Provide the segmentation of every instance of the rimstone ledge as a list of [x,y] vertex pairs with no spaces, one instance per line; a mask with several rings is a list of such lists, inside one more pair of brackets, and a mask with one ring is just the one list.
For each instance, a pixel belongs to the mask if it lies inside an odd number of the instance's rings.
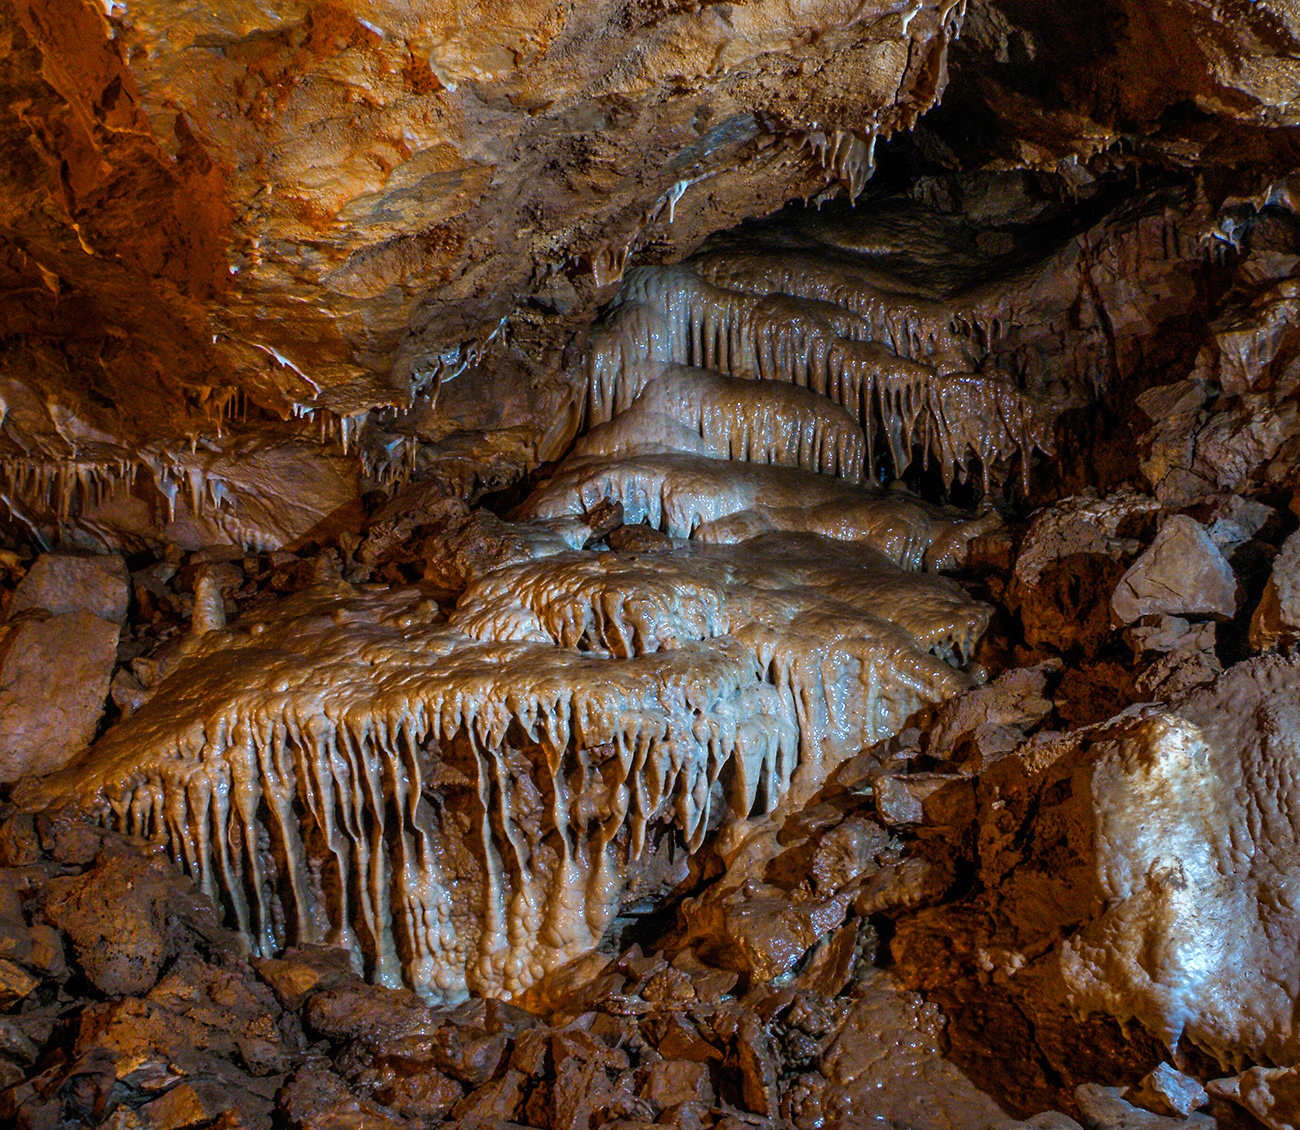
[[1297,945],[1300,475],[1300,150],[1295,98],[1300,14],[1289,2],[921,0],[560,5],[464,3],[17,0],[0,8],[0,1067],[0,1124],[28,1130],[372,1130],[378,1128],[793,1130],[1294,1130],[1300,1123]]

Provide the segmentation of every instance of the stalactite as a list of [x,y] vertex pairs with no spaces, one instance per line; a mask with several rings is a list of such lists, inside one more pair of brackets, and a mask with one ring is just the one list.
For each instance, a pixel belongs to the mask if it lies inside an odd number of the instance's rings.
[[[289,599],[260,621],[208,632],[154,699],[102,739],[85,765],[38,785],[46,803],[76,801],[116,827],[165,842],[178,862],[217,900],[259,953],[294,942],[333,941],[354,947],[381,984],[408,983],[431,1000],[454,1001],[469,991],[512,996],[597,943],[617,911],[622,884],[653,828],[675,827],[690,851],[700,848],[718,802],[737,820],[780,801],[801,778],[814,788],[832,761],[894,731],[915,711],[968,685],[968,679],[933,652],[970,652],[987,613],[948,581],[907,572],[869,552],[846,561],[838,544],[817,538],[771,537],[743,546],[689,546],[653,561],[578,551],[495,571],[467,591],[449,624],[435,622],[436,607],[409,591],[322,590]],[[465,871],[464,836],[473,829],[473,874]],[[446,784],[447,765],[467,783],[459,790]]]
[[692,452],[716,458],[783,465],[832,474],[859,483],[865,471],[865,437],[851,416],[825,398],[793,386],[728,378],[706,370],[668,364],[642,383],[631,405],[611,421],[587,434],[573,449],[578,458],[674,451]]
[[792,468],[730,462],[684,454],[653,454],[614,459],[578,459],[566,464],[519,508],[518,515],[529,520],[583,514],[601,502],[618,502],[629,525],[644,522],[675,537],[733,543],[769,530],[816,533],[872,546],[905,568],[951,568],[963,562],[966,541],[998,524],[992,512],[975,518],[949,513],[899,491],[886,491]]
[[1048,403],[1004,378],[971,371],[975,353],[983,353],[1002,322],[996,316],[972,329],[935,302],[887,290],[869,268],[818,258],[807,252],[713,252],[676,267],[631,269],[618,303],[594,336],[588,363],[588,423],[603,423],[629,408],[645,386],[666,364],[686,364],[742,378],[790,383],[823,395],[847,411],[865,431],[872,465],[878,443],[887,450],[896,475],[912,463],[915,450],[936,463],[946,485],[965,475],[977,459],[986,490],[1001,483],[1015,459],[1026,482],[1033,449],[1050,451],[1055,412]]

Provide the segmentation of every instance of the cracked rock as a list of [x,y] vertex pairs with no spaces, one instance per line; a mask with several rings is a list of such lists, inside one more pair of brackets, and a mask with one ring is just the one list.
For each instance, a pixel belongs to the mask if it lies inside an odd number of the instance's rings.
[[1300,1070],[1295,1067],[1272,1068],[1256,1066],[1234,1077],[1212,1081],[1207,1088],[1210,1094],[1233,1101],[1251,1113],[1271,1130],[1295,1130],[1300,1123]]
[[1214,1130],[1217,1124],[1214,1119],[1206,1115],[1194,1114],[1188,1116],[1169,1117],[1134,1106],[1123,1098],[1121,1089],[1094,1084],[1084,1084],[1076,1088],[1076,1097],[1082,1116],[1083,1125],[1089,1130]]
[[1064,500],[1034,517],[1017,560],[1008,593],[1009,605],[1018,611],[1030,647],[1050,646],[1062,650],[1077,646],[1093,652],[1111,631],[1108,601],[1116,583],[1142,546],[1138,539],[1161,504],[1131,490],[1102,499],[1085,495]]
[[1110,602],[1115,622],[1128,625],[1144,615],[1213,616],[1228,619],[1235,614],[1237,603],[1237,583],[1231,568],[1219,549],[1195,520],[1185,515],[1174,515],[1164,523],[1154,541],[1122,577]]

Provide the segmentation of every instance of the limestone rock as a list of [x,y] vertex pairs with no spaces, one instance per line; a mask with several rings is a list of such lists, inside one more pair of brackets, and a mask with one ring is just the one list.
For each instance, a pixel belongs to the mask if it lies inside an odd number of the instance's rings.
[[641,1093],[657,1110],[664,1110],[685,1102],[700,1101],[710,1105],[714,1097],[707,1064],[698,1061],[680,1060],[659,1060],[652,1064]]
[[12,782],[29,775],[48,773],[62,767],[79,754],[94,736],[108,695],[119,638],[119,626],[87,611],[74,611],[44,619],[27,619],[0,629],[0,782]]
[[1207,534],[1226,556],[1243,543],[1267,530],[1271,530],[1278,521],[1277,511],[1256,499],[1234,495],[1226,495],[1215,503],[1207,520]]
[[39,984],[39,980],[15,962],[0,958],[0,1010],[9,1010],[31,993]]
[[1273,569],[1260,602],[1252,617],[1250,629],[1250,643],[1255,650],[1262,650],[1293,641],[1300,636],[1300,531],[1288,537],[1273,564]]
[[57,615],[83,610],[120,626],[125,621],[129,603],[128,576],[124,559],[118,555],[83,557],[54,554],[45,554],[38,558],[16,590],[11,608],[11,616],[28,609],[41,608]]
[[259,975],[269,985],[284,1009],[295,1010],[311,995],[334,987],[354,977],[350,954],[341,948],[309,945],[288,949],[280,958],[261,958],[254,963]]
[[1296,1130],[1300,1123],[1300,1070],[1295,1067],[1272,1068],[1256,1066],[1232,1078],[1212,1081],[1207,1088],[1211,1094],[1234,1101],[1258,1118],[1269,1130]]
[[1167,698],[1212,680],[1223,668],[1216,651],[1218,625],[1212,621],[1193,625],[1181,617],[1158,614],[1145,616],[1124,633],[1140,664],[1145,664],[1135,681],[1135,692],[1147,699]]
[[1085,1084],[1076,1088],[1076,1099],[1080,1108],[1084,1125],[1089,1130],[1214,1130],[1218,1123],[1207,1115],[1191,1114],[1187,1116],[1169,1117],[1151,1112],[1135,1106],[1126,1101],[1120,1088],[1107,1087],[1097,1084]]
[[1171,698],[1185,691],[1211,682],[1223,669],[1220,661],[1212,650],[1188,646],[1163,654],[1140,673],[1135,681],[1135,691],[1141,697],[1148,700]]
[[1128,564],[1141,548],[1138,538],[1160,506],[1155,500],[1128,490],[1102,499],[1085,495],[1066,499],[1036,514],[1017,558],[1007,601],[1018,612],[1030,647],[1050,646],[1062,650],[1075,646],[1092,651],[1110,634],[1109,596]]
[[1111,600],[1111,607],[1116,623],[1127,624],[1145,615],[1210,616],[1229,618],[1235,613],[1237,601],[1237,582],[1230,566],[1200,524],[1188,516],[1179,514],[1171,517],[1164,523],[1153,542],[1122,577]]
[[1126,1096],[1132,1101],[1156,1112],[1186,1117],[1209,1102],[1209,1096],[1198,1080],[1175,1069],[1166,1063],[1161,1063],[1145,1077],[1134,1091]]
[[1163,654],[1192,648],[1199,649],[1212,649],[1215,645],[1216,634],[1214,622],[1200,623],[1194,627],[1184,618],[1165,614],[1156,614],[1143,617],[1125,631],[1125,638],[1138,656],[1148,653]]
[[1143,474],[1161,499],[1194,497],[1210,489],[1211,484],[1202,476],[1194,475],[1190,468],[1193,458],[1195,433],[1199,427],[1209,395],[1204,380],[1185,379],[1171,384],[1153,387],[1138,396],[1136,403],[1152,424],[1152,429],[1144,438]]
[[82,877],[52,882],[43,913],[49,922],[69,935],[79,963],[92,983],[107,995],[143,994],[155,985],[164,962],[174,949],[165,922],[168,888],[178,881],[161,860],[151,867],[141,867],[140,861],[128,856],[116,856]]
[[211,1102],[211,1097],[202,1095],[187,1083],[181,1083],[168,1091],[161,1097],[142,1107],[142,1113],[148,1117],[148,1124],[157,1130],[178,1130],[211,1122],[223,1107]]
[[1020,947],[1069,933],[1050,961],[1063,979],[1067,1004],[1077,1014],[1106,1013],[1122,1023],[1136,1020],[1171,1050],[1182,1037],[1227,1064],[1243,1057],[1288,1062],[1300,1049],[1290,986],[1300,974],[1300,958],[1290,941],[1300,930],[1300,919],[1286,891],[1300,855],[1300,795],[1292,774],[1300,725],[1300,662],[1266,656],[1237,664],[1211,683],[1161,705],[1132,708],[1101,727],[1030,746],[993,767],[1003,781],[989,797],[980,832],[984,882],[1017,924]]
[[968,781],[960,775],[937,773],[915,773],[903,775],[886,775],[877,780],[874,787],[877,812],[880,821],[888,827],[928,824],[946,824],[954,811],[961,809],[970,786]]
[[847,1115],[858,1110],[870,1110],[874,1116],[922,1130],[1006,1130],[1015,1123],[986,1095],[977,1089],[958,1069],[941,1057],[942,1021],[938,1008],[902,988],[891,975],[877,971],[821,1060],[821,1071],[835,1086],[827,1113]]
[[1060,659],[1029,667],[1010,670],[991,682],[954,697],[941,706],[930,734],[926,754],[940,761],[973,760],[975,768],[1010,750],[1050,716],[1054,708],[1047,694],[1047,685],[1061,670]]

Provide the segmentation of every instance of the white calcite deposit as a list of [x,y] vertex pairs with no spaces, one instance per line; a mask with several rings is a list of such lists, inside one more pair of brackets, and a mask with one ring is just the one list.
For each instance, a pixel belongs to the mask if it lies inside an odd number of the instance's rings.
[[286,601],[265,617],[208,634],[147,705],[103,738],[84,765],[44,784],[42,799],[79,802],[119,828],[168,842],[174,856],[227,911],[259,952],[271,954],[289,942],[331,941],[353,947],[383,984],[405,981],[432,999],[454,1001],[469,992],[513,996],[601,940],[653,826],[674,826],[689,850],[722,818],[741,819],[776,806],[802,774],[813,786],[839,759],[898,729],[910,715],[970,684],[968,678],[933,654],[967,652],[984,627],[985,612],[949,582],[903,571],[880,555],[819,539],[777,539],[734,547],[691,547],[651,559],[573,552],[497,571],[469,589],[449,622],[416,590],[317,590]]

